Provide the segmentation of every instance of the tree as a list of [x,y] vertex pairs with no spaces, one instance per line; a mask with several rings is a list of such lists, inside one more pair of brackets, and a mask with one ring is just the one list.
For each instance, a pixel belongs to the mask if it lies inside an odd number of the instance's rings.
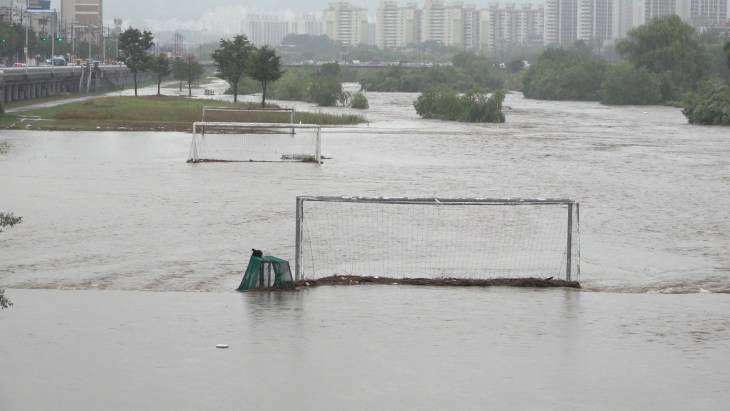
[[238,89],[240,80],[244,77],[251,55],[253,47],[245,36],[239,35],[230,40],[222,39],[220,41],[219,48],[214,51],[212,56],[218,68],[218,72],[219,77],[229,82],[233,90],[234,98],[234,102],[238,102]]
[[730,41],[729,41],[725,44],[724,49],[724,50],[727,56],[727,63],[729,68],[730,66]]
[[523,90],[525,97],[537,99],[558,100],[600,101],[601,86],[605,79],[607,65],[605,61],[595,59],[589,54],[580,49],[565,50],[561,49],[547,49],[526,72],[523,82]]
[[[11,213],[4,213],[0,212],[0,232],[2,232],[2,229],[7,227],[11,228],[15,225],[22,223],[22,217],[18,217]],[[0,289],[0,309],[4,309],[8,308],[13,305],[11,301],[4,295],[4,290]]]
[[183,84],[187,78],[187,65],[185,60],[177,56],[172,63],[172,72],[173,78],[179,82],[179,90],[182,94]]
[[249,68],[249,76],[260,83],[262,91],[262,108],[266,105],[267,88],[270,83],[279,80],[283,74],[281,67],[280,57],[276,55],[275,50],[265,46],[253,52]]
[[619,64],[608,68],[606,79],[602,86],[601,97],[601,103],[609,105],[644,105],[657,104],[662,101],[661,82],[657,76],[644,68],[638,68],[630,64]]
[[730,126],[730,86],[728,86],[716,81],[708,81],[701,86],[698,94],[691,93],[685,98],[683,114],[686,116],[690,124],[707,125],[719,125]]
[[137,77],[139,72],[144,72],[149,68],[152,57],[147,52],[153,45],[153,37],[151,32],[147,31],[142,32],[134,28],[130,28],[119,35],[119,47],[120,59],[133,74],[134,82],[135,96],[138,96],[138,84]]
[[192,97],[192,85],[201,78],[204,72],[203,66],[197,61],[193,55],[188,55],[185,60],[185,68],[187,84],[188,84],[189,97]]
[[172,70],[171,69],[170,61],[166,54],[161,54],[153,58],[152,64],[152,68],[157,77],[158,88],[157,95],[160,96],[161,94],[161,87],[162,79],[170,74]]
[[638,67],[642,67],[653,73],[659,75],[662,81],[662,94],[665,101],[675,99],[688,90],[695,89],[701,80],[707,68],[707,58],[703,49],[697,40],[694,28],[684,22],[676,15],[653,19],[648,23],[629,31],[627,38],[619,42],[616,47],[621,56]]

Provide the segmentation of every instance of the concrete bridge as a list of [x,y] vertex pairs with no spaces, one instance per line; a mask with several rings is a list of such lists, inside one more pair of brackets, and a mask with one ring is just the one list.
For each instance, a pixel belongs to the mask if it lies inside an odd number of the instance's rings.
[[[62,94],[85,93],[114,90],[124,88],[132,82],[131,72],[124,66],[101,65],[92,68],[80,66],[33,67],[23,68],[8,68],[0,69],[0,103],[9,103],[46,97]],[[149,73],[140,73],[138,81],[146,80],[150,77]]]

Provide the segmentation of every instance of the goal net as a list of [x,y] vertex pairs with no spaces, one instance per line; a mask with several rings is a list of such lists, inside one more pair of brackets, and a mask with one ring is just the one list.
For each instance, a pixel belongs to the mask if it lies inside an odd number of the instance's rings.
[[315,279],[337,275],[375,276],[394,278],[452,278],[475,279],[510,278],[563,278],[570,281],[578,278],[580,270],[579,231],[579,204],[571,200],[471,199],[390,199],[323,197],[298,197],[297,202],[297,220],[295,270],[297,280]]
[[[249,122],[272,123],[285,123],[292,124],[296,123],[295,119],[296,113],[295,109],[291,108],[257,108],[229,107],[204,106],[202,110],[201,122]],[[294,133],[295,129],[290,131]]]
[[300,162],[321,163],[321,126],[311,124],[224,122],[213,122],[208,121],[193,123],[193,135],[188,159],[189,163],[222,162]]

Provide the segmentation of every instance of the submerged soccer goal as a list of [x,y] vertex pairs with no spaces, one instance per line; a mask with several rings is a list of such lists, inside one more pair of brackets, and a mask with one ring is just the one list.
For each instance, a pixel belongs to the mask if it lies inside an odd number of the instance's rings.
[[205,122],[194,122],[192,140],[188,158],[188,163],[225,162],[303,162],[321,164],[322,160],[321,149],[321,125],[312,124],[268,123],[226,122]]
[[579,202],[564,199],[438,199],[319,197],[298,197],[296,212],[295,280],[313,280],[336,275],[399,278],[457,278],[461,279],[542,278],[553,277],[575,282],[580,276],[580,245]]

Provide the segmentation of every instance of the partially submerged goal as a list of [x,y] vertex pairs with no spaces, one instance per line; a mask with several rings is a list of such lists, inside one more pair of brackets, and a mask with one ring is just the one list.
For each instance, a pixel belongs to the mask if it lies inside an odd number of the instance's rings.
[[[192,140],[188,159],[188,163],[225,162],[303,162],[321,164],[322,160],[321,149],[321,125],[312,124],[268,123],[228,122],[205,122],[194,122]],[[300,132],[290,132],[296,129]]]
[[456,278],[473,280],[507,278],[563,278],[569,282],[580,278],[580,246],[579,203],[566,199],[453,199],[417,198],[297,197],[296,217],[295,280],[312,280],[339,275],[398,278]]

